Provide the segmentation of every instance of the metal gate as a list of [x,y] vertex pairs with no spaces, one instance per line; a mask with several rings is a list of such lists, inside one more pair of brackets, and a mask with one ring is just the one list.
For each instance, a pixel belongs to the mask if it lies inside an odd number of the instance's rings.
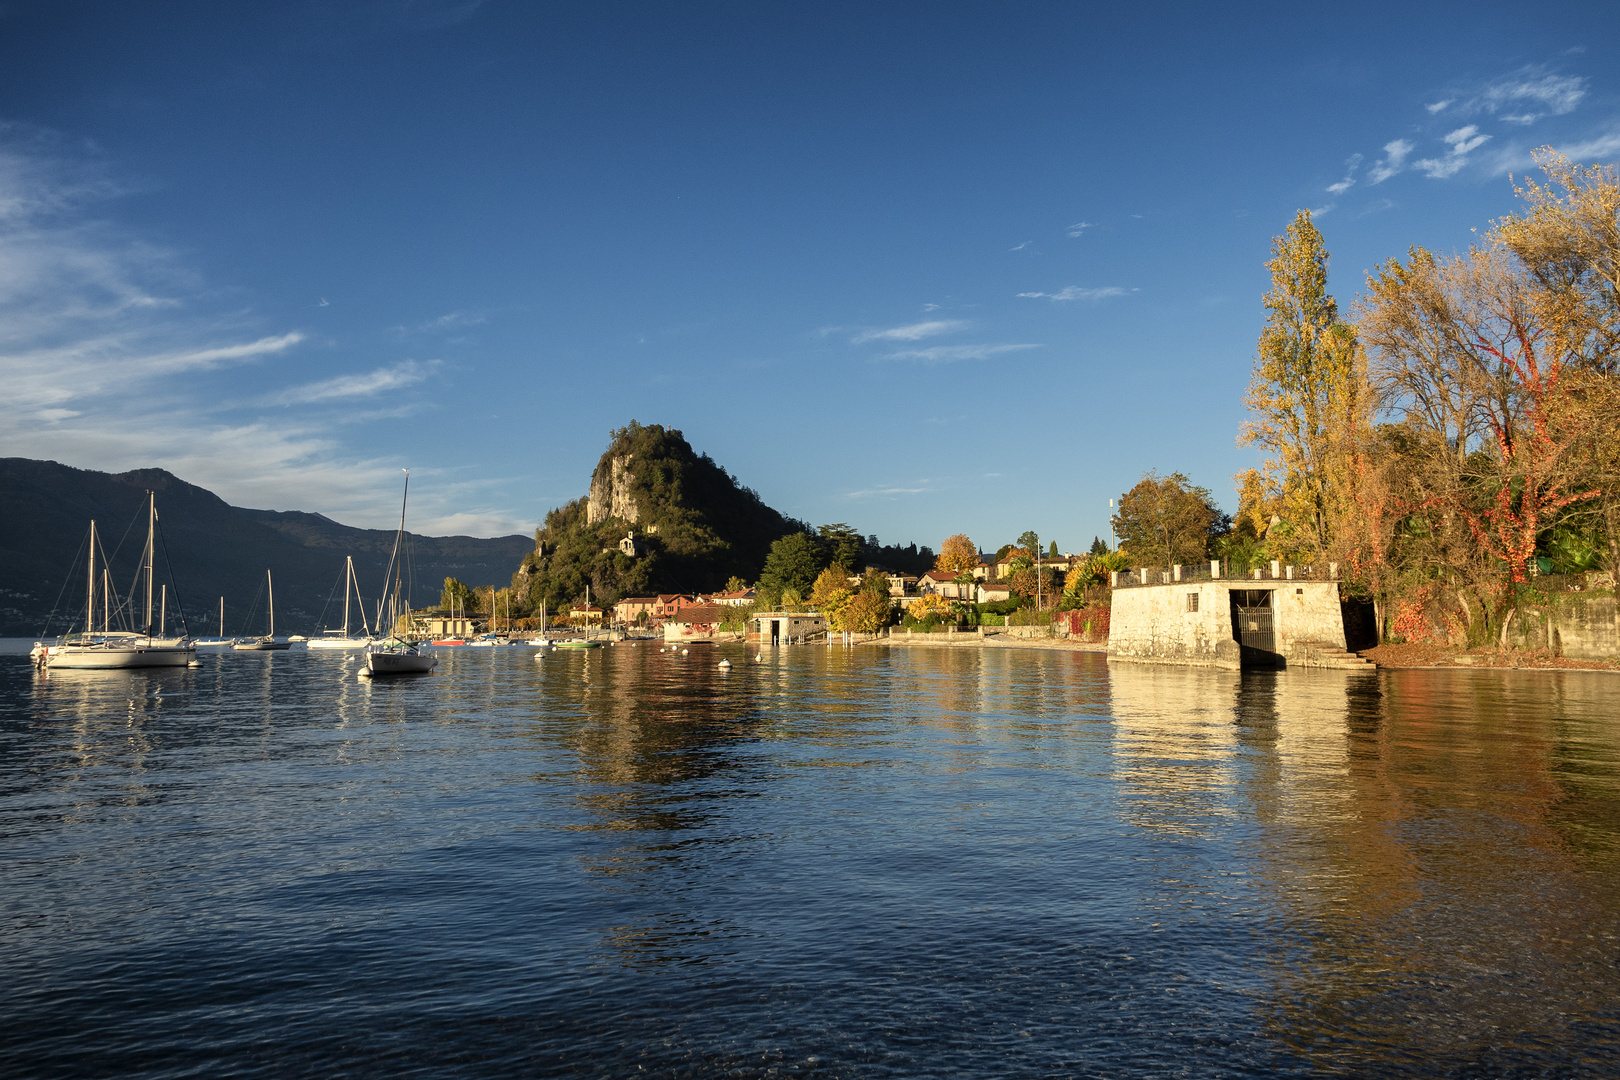
[[1233,590],[1232,595],[1232,610],[1237,639],[1244,648],[1272,654],[1276,652],[1271,590]]

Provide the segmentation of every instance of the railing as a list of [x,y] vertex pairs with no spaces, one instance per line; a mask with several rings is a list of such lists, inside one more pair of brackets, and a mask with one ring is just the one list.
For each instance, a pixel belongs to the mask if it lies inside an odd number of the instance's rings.
[[1340,564],[1332,561],[1324,566],[1296,566],[1273,561],[1246,571],[1232,568],[1229,560],[1213,560],[1203,563],[1139,568],[1111,573],[1110,584],[1115,589],[1204,581],[1221,581],[1234,582],[1246,580],[1274,582],[1281,581],[1338,581]]

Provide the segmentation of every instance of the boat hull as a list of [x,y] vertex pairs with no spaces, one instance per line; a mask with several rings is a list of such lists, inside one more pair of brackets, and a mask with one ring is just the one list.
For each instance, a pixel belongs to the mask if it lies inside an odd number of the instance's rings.
[[195,659],[195,649],[189,646],[175,645],[138,645],[117,644],[108,646],[86,645],[49,646],[43,648],[43,666],[52,669],[82,670],[140,668],[185,667]]
[[420,653],[413,650],[379,650],[366,652],[366,672],[373,676],[407,674],[423,674],[432,672],[437,664],[437,657],[431,654]]
[[291,648],[291,642],[267,640],[241,641],[233,643],[232,648],[238,651],[284,651]]

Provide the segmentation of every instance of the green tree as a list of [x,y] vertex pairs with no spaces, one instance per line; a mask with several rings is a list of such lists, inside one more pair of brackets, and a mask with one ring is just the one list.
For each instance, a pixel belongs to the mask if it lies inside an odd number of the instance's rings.
[[1040,542],[1038,534],[1032,530],[1023,533],[1017,538],[1016,545],[1033,559],[1038,553],[1040,549]]
[[809,594],[816,580],[829,561],[827,552],[817,538],[806,532],[796,532],[785,535],[773,543],[759,581],[762,591],[781,596],[786,604],[785,593],[790,590],[799,598]]
[[1056,559],[1060,558],[1059,548],[1054,540],[1050,542],[1048,553],[1048,557],[1052,559]]
[[1186,476],[1178,472],[1165,477],[1149,471],[1131,490],[1120,497],[1117,514],[1112,518],[1113,530],[1134,563],[1145,566],[1160,566],[1198,562],[1207,557],[1213,527],[1218,529],[1224,518],[1208,489],[1192,485]]
[[440,606],[445,612],[458,611],[473,611],[477,609],[477,601],[473,588],[453,577],[445,577],[441,593]]
[[818,528],[818,536],[827,553],[828,559],[842,567],[847,572],[853,572],[862,547],[863,538],[853,527],[845,523],[823,524]]
[[1100,537],[1095,536],[1088,553],[1092,556],[1101,556],[1109,554],[1109,548],[1107,544],[1100,539]]

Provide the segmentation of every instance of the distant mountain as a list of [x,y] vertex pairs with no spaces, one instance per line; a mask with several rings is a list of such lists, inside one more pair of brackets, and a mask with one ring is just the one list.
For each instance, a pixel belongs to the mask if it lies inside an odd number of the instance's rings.
[[[112,560],[115,587],[122,593],[130,590],[145,535],[145,491],[156,492],[163,545],[159,554],[159,581],[166,581],[165,554],[192,633],[213,634],[217,629],[219,597],[226,597],[226,634],[262,632],[264,609],[262,591],[266,568],[274,572],[278,633],[312,632],[341,576],[344,556],[353,555],[361,588],[374,607],[394,542],[394,531],[351,528],[318,514],[236,508],[212,493],[156,468],[111,474],[29,459],[0,458],[0,636],[37,636],[55,606],[59,612],[52,633],[83,607],[84,543],[90,519],[96,519],[102,543]],[[437,604],[443,577],[454,576],[473,586],[508,585],[512,569],[535,546],[531,537],[430,537],[408,534],[413,602],[418,608]],[[341,622],[340,594],[323,622]]]

